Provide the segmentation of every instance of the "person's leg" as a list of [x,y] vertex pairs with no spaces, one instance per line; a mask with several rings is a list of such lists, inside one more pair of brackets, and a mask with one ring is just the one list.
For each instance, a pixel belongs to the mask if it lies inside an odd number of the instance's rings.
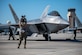
[[20,35],[19,43],[18,44],[18,48],[20,48],[21,43],[23,39],[22,35]]
[[74,40],[76,40],[76,34],[74,34]]
[[24,43],[24,48],[26,48],[26,37]]
[[26,48],[26,37],[28,36],[24,35],[24,48]]
[[15,40],[14,35],[12,35],[13,40]]
[[9,33],[9,37],[8,40],[10,40],[11,35]]

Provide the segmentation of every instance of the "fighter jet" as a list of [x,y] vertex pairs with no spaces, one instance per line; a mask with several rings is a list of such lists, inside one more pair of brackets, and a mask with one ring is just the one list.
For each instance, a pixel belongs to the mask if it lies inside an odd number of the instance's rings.
[[[52,12],[49,14],[48,15],[48,10],[50,6],[48,5],[44,10],[41,16],[41,17],[38,18],[38,19],[27,21],[27,31],[29,36],[30,34],[30,37],[33,33],[42,34],[46,41],[47,39],[48,41],[52,39],[51,38],[49,34],[58,32],[58,31],[63,29],[69,26],[69,25],[68,21],[64,20],[61,16],[60,17],[58,12],[54,12],[54,15],[51,14]],[[10,9],[15,19],[16,18],[19,20],[16,14],[12,8],[10,4],[9,5]],[[19,27],[19,25],[17,24],[11,24],[11,26]],[[18,21],[17,20],[17,22],[18,22]]]

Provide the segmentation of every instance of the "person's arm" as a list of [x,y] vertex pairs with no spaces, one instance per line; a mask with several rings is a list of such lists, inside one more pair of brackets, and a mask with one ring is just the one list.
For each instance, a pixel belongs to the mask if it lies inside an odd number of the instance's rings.
[[22,26],[21,28],[21,20],[19,20],[19,29],[20,27],[19,32],[21,32],[22,28],[21,30]]
[[21,28],[21,22],[19,20],[19,28]]

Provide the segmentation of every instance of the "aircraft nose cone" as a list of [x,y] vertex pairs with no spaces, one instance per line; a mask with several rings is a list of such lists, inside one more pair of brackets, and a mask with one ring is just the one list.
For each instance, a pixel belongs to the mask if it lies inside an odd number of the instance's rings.
[[69,25],[70,24],[66,21],[64,20],[60,23],[63,24]]
[[55,17],[57,18],[55,19],[58,24],[60,24],[69,25],[68,21],[64,20],[63,18],[58,16],[59,17]]
[[57,20],[58,20],[60,24],[64,24],[69,25],[68,21],[65,20],[60,17],[58,17]]

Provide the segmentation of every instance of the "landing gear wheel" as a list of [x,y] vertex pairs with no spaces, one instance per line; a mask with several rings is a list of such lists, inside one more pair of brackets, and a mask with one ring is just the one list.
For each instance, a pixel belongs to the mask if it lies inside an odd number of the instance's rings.
[[50,41],[51,40],[51,36],[50,38],[49,34],[43,34],[43,38],[44,37],[46,41]]

